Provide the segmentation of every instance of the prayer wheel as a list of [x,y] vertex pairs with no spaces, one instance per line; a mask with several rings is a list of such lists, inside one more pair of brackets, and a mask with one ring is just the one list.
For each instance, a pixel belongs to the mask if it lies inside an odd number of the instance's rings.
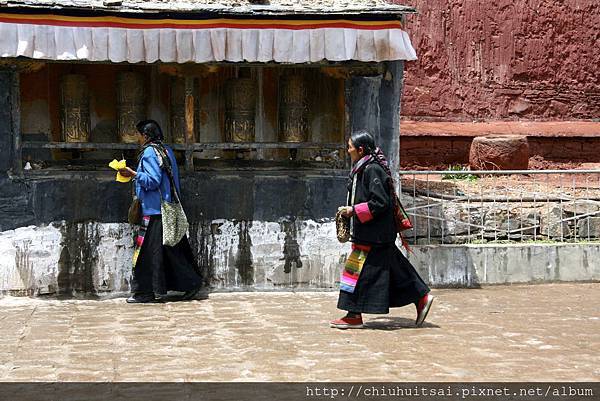
[[143,74],[132,72],[120,72],[117,77],[117,98],[118,132],[121,142],[128,143],[133,143],[137,142],[137,134],[136,124],[140,121],[146,119],[145,100],[145,82]]
[[225,133],[226,141],[233,142],[254,142],[255,136],[255,121],[256,99],[257,86],[255,81],[250,78],[235,78],[226,82],[225,87]]
[[300,75],[285,75],[280,78],[279,87],[279,125],[281,141],[286,142],[306,142],[308,138],[309,126],[308,120],[307,89],[304,81]]
[[90,135],[89,91],[87,76],[76,74],[67,74],[62,77],[60,88],[61,116],[61,130],[62,140],[66,142],[88,142]]

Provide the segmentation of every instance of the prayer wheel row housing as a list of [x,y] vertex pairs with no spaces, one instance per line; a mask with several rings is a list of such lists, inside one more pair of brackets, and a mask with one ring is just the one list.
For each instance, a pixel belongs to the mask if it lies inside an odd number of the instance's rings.
[[[231,142],[255,142],[255,121],[257,97],[257,85],[255,80],[250,78],[236,78],[228,80],[225,84],[225,140]],[[90,123],[89,88],[87,76],[79,74],[67,74],[62,77],[60,89],[62,140],[66,142],[90,142]],[[307,142],[309,129],[308,116],[307,86],[300,75],[283,75],[279,82],[279,124],[280,140],[284,142]],[[144,75],[133,72],[120,72],[117,77],[117,128],[120,141],[126,143],[135,143],[137,135],[136,123],[146,118],[146,96]],[[174,143],[185,143],[185,79],[177,78],[172,80],[170,91],[171,130]]]

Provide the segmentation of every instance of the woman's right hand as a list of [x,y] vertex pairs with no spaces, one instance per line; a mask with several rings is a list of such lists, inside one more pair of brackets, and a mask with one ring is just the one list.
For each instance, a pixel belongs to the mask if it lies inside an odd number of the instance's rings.
[[118,171],[122,177],[132,177],[136,175],[136,171],[135,171],[128,167],[124,167],[126,168],[120,169]]
[[338,208],[338,211],[341,211],[342,216],[346,217],[350,217],[354,214],[353,211],[353,207],[351,206],[342,206]]

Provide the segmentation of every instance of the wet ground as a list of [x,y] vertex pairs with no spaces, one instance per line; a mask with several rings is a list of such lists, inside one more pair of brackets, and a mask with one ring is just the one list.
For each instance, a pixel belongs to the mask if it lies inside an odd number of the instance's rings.
[[395,309],[389,316],[366,315],[366,329],[342,331],[328,327],[328,321],[342,314],[335,309],[337,293],[213,293],[206,300],[163,304],[128,305],[123,298],[106,300],[56,300],[8,297],[0,299],[0,381],[344,381],[596,381],[600,379],[600,283],[487,287],[482,289],[435,290],[436,299],[424,328],[414,328],[414,306]]

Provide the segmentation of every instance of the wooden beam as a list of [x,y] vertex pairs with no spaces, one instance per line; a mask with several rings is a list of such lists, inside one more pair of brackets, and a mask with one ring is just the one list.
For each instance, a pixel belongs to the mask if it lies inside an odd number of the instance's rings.
[[121,143],[99,143],[85,142],[77,143],[55,142],[45,142],[25,141],[21,143],[23,148],[34,149],[78,149],[101,150],[134,150],[139,149],[139,145],[135,144]]
[[345,149],[345,145],[340,143],[315,143],[311,142],[297,143],[269,142],[244,142],[234,143],[230,142],[226,143],[221,142],[219,143],[198,143],[193,145],[193,150],[207,150],[209,149],[214,150],[218,149],[225,150],[261,149],[332,149],[334,150]]
[[[330,149],[334,150],[345,149],[345,144],[339,143],[316,143],[312,142],[296,143],[272,142],[242,142],[236,143],[217,142],[213,143],[195,143],[186,145],[182,144],[168,144],[173,150],[190,150],[194,151],[207,150],[270,149]],[[101,150],[134,150],[139,148],[138,144],[116,143],[94,143],[90,142],[84,143],[48,142],[25,141],[21,143],[23,148],[38,149],[78,149]]]
[[[351,86],[352,78],[348,76],[344,81],[344,140],[344,149],[351,136],[352,132],[352,122],[351,118],[352,108],[352,84]],[[351,161],[349,157],[345,157],[345,163],[346,169],[350,169],[351,165]]]
[[13,173],[18,176],[23,176],[22,148],[21,127],[21,112],[20,89],[20,76],[19,72],[15,70],[13,73],[13,78],[11,88],[11,111],[13,142]]
[[193,152],[191,146],[195,141],[194,132],[194,120],[195,112],[194,103],[195,105],[194,96],[194,80],[193,76],[186,75],[185,80],[185,128],[186,126],[185,139],[186,148],[185,155],[185,167],[187,171],[193,171]]

